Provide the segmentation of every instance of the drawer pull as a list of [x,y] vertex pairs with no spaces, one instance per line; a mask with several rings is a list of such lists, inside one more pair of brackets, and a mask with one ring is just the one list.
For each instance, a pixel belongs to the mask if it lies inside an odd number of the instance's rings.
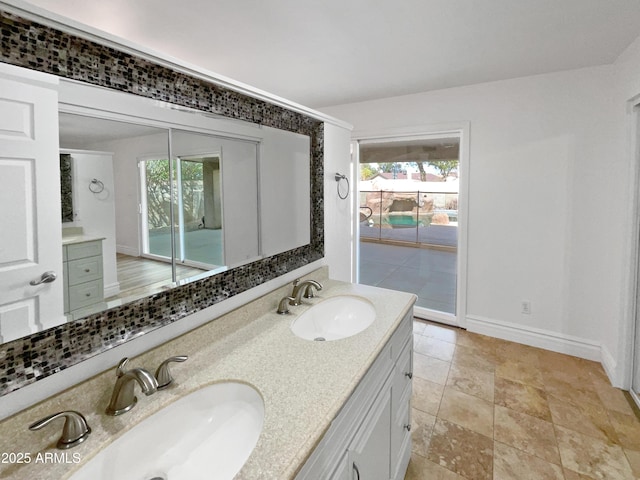
[[85,295],[86,297],[90,297],[92,295],[90,293],[86,293]]
[[89,273],[91,270],[87,268],[88,269],[83,270],[86,272],[84,273]]
[[406,372],[405,375],[407,378],[411,380],[413,376],[413,373],[411,372]]
[[404,429],[406,429],[409,433],[411,430],[411,424],[406,424],[405,426],[404,424]]

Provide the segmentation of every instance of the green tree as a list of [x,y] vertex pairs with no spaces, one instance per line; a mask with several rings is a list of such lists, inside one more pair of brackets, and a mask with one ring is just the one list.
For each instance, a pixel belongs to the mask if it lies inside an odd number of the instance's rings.
[[452,173],[457,170],[459,162],[458,160],[434,160],[428,162],[428,165],[433,167],[438,170],[439,174],[440,174],[444,181],[446,181],[448,176]]
[[[170,214],[171,190],[169,179],[169,161],[164,159],[146,161],[147,213],[150,228],[155,229],[168,227],[172,225]],[[181,164],[181,169],[183,188],[183,204],[185,212],[197,211],[199,206],[193,203],[197,201],[193,192],[202,186],[203,173],[202,164],[198,162],[184,161]],[[174,198],[175,213],[177,211],[177,202]]]
[[368,180],[375,176],[379,171],[379,170],[375,168],[370,164],[364,163],[366,164],[361,164],[360,169],[360,176],[361,180]]

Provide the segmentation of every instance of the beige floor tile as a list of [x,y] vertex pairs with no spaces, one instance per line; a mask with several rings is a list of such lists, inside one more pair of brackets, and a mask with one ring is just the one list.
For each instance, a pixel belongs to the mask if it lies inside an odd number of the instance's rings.
[[573,471],[599,479],[629,480],[634,478],[630,465],[621,447],[559,426],[555,427],[563,467]]
[[491,437],[493,436],[493,404],[480,398],[462,392],[446,386],[438,413],[438,417],[466,428],[472,431]]
[[412,408],[411,417],[411,422],[412,452],[422,456],[426,457],[434,425],[436,420],[435,416]]
[[631,450],[627,449],[624,449],[625,454],[633,472],[636,477],[640,479],[640,451]]
[[551,413],[548,405],[546,393],[542,390],[533,386],[497,377],[495,380],[495,404],[548,421],[551,421]]
[[493,443],[492,439],[442,419],[438,419],[435,423],[427,459],[470,480],[491,480],[493,467]]
[[515,343],[507,342],[496,346],[496,356],[499,362],[514,361],[538,367],[539,365],[539,349],[526,345]]
[[494,402],[494,374],[485,370],[479,369],[474,367],[468,366],[463,367],[452,363],[447,381],[447,386],[451,387],[459,391],[481,398],[490,402]]
[[629,415],[612,410],[608,410],[608,416],[617,434],[618,439],[621,446],[628,449],[640,451],[640,421],[633,413]]
[[610,410],[616,411],[623,414],[632,416],[635,415],[633,409],[623,391],[610,385],[596,384],[595,389],[600,399],[607,409]]
[[592,385],[582,385],[576,386],[554,377],[544,376],[544,388],[546,392],[564,401],[568,401],[577,405],[581,405],[585,403],[590,403],[598,406],[602,406],[602,403],[598,395],[594,390]]
[[552,423],[501,406],[495,405],[495,422],[494,439],[498,441],[555,464],[560,465],[560,458]]
[[571,361],[562,369],[549,368],[543,364],[540,368],[543,378],[543,382],[547,379],[558,380],[577,389],[583,389],[594,390],[592,379],[587,370],[580,364],[574,367]]
[[404,480],[465,480],[463,477],[420,456],[413,453],[408,466],[407,473]]
[[565,468],[563,468],[563,472],[564,474],[565,480],[593,480],[592,477],[582,474],[573,471]]
[[414,319],[413,324],[413,333],[415,334],[422,335],[422,334],[427,326],[427,324],[426,323],[419,320]]
[[457,328],[447,327],[436,325],[429,324],[427,326],[422,334],[425,336],[434,338],[451,343],[457,343],[457,340],[463,330]]
[[616,443],[619,439],[613,426],[608,419],[607,412],[603,406],[585,402],[578,405],[559,399],[552,395],[548,395],[548,402],[552,415],[552,419],[553,423],[590,436],[606,441]]
[[414,376],[422,378],[442,385],[446,384],[446,382],[450,366],[450,363],[433,357],[427,356],[414,352],[413,357],[413,370]]
[[494,374],[495,371],[495,361],[493,357],[487,356],[480,354],[471,347],[467,347],[457,344],[452,361],[452,363],[463,367],[470,367],[484,370]]
[[493,480],[564,480],[564,476],[560,466],[546,461],[528,454],[522,451],[498,442],[494,442],[494,459]]
[[507,361],[496,365],[495,376],[503,378],[516,382],[527,384],[539,388],[544,388],[544,384],[542,374],[540,370],[537,366],[519,362],[511,361]]
[[419,336],[414,343],[414,350],[418,353],[436,358],[449,362],[452,360],[455,348],[455,344],[443,341],[433,337]]
[[457,339],[456,344],[470,348],[485,355],[490,357],[495,360],[496,350],[496,340],[492,337],[477,334],[466,331],[461,331]]
[[433,415],[437,415],[444,390],[444,385],[439,384],[417,377],[413,377],[412,396],[412,407],[422,411]]
[[565,368],[569,365],[576,366],[580,366],[581,362],[580,358],[570,355],[552,351],[543,349],[537,349],[538,356],[541,366],[545,365],[549,368],[553,368],[559,370]]

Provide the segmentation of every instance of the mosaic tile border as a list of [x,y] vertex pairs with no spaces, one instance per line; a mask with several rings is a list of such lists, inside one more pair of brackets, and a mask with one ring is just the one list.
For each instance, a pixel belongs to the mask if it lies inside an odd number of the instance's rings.
[[141,335],[181,319],[194,312],[210,306],[324,257],[324,202],[323,197],[324,123],[310,117],[187,75],[134,56],[0,10],[0,61],[19,66],[204,111],[311,136],[311,235],[310,244],[217,274],[213,276],[17,340],[0,345],[0,397],[19,389]]

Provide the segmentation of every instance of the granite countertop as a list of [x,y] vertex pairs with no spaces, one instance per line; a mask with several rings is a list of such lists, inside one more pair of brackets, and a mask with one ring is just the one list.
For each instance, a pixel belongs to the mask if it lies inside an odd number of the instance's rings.
[[80,234],[64,236],[62,238],[62,245],[67,245],[74,244],[83,243],[100,240],[104,240],[106,237],[99,237],[91,236]]
[[[68,451],[79,455],[84,462],[134,425],[173,401],[205,385],[230,380],[248,383],[258,390],[264,399],[265,413],[263,429],[255,449],[235,479],[266,479],[281,480],[294,478],[346,401],[415,301],[415,295],[324,279],[326,270],[322,269],[306,277],[320,280],[325,286],[316,298],[305,300],[306,304],[291,308],[291,315],[277,315],[275,311],[279,299],[290,293],[291,286],[287,285],[215,320],[130,360],[130,367],[142,367],[152,372],[166,358],[176,355],[189,355],[187,362],[172,365],[172,373],[176,382],[172,387],[148,397],[141,395],[135,408],[122,416],[111,417],[104,414],[115,383],[115,367],[45,401],[0,422],[0,452],[30,452],[34,459],[39,452],[62,452],[54,447],[60,432],[57,424],[33,433],[27,429],[29,424],[49,414],[63,410],[77,410],[84,414],[93,432],[86,442]],[[376,319],[372,325],[357,335],[336,341],[313,342],[297,338],[289,328],[292,321],[310,306],[332,296],[342,294],[362,296],[370,300],[376,308]],[[0,464],[0,478],[54,480],[65,478],[82,465],[61,463],[43,464]]]

